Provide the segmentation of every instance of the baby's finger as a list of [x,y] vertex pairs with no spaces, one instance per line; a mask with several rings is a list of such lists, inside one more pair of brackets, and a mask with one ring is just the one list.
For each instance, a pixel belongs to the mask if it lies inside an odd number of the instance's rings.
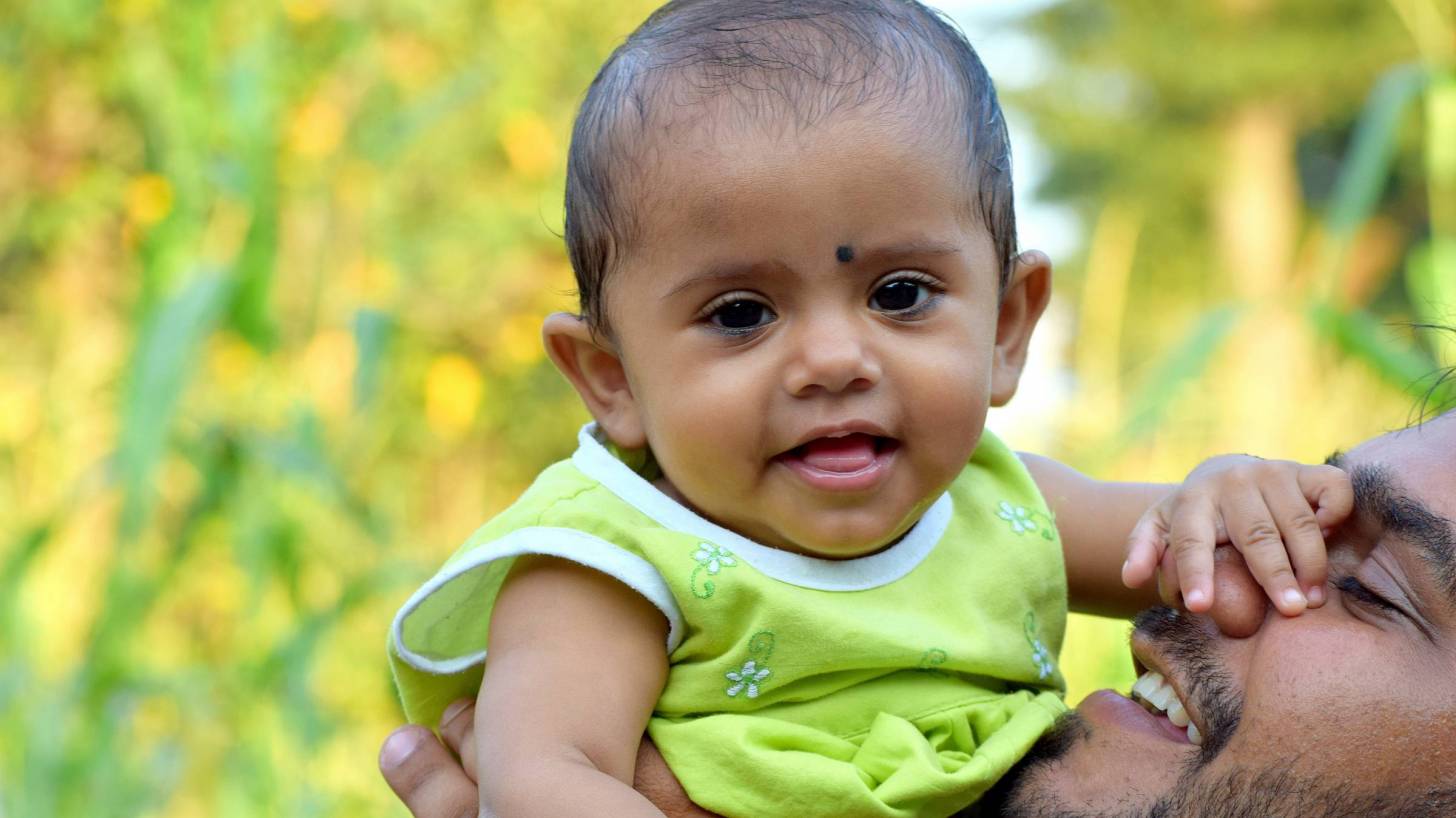
[[1160,599],[1166,606],[1177,608],[1184,606],[1181,598],[1177,564],[1170,550],[1165,552],[1159,564],[1157,585]]
[[1327,577],[1327,548],[1321,530],[1321,525],[1306,498],[1293,483],[1279,482],[1264,488],[1263,495],[1281,533],[1288,559],[1292,566],[1300,588],[1312,607],[1317,607],[1324,602],[1324,587]]
[[1129,537],[1126,560],[1122,568],[1122,580],[1125,586],[1132,588],[1140,587],[1154,576],[1166,546],[1166,541],[1159,508],[1155,508],[1146,513],[1135,527]]
[[1342,522],[1352,513],[1354,506],[1353,488],[1347,472],[1333,465],[1303,466],[1296,475],[1300,488],[1310,505],[1316,507],[1316,517],[1321,527],[1327,529]]
[[458,700],[447,707],[442,716],[439,731],[444,742],[460,759],[462,768],[472,781],[476,780],[475,752],[476,744],[473,739],[475,708],[475,700],[466,698]]
[[1184,607],[1193,612],[1205,612],[1212,606],[1213,564],[1212,552],[1217,544],[1217,511],[1211,502],[1201,497],[1189,498],[1175,507],[1169,526],[1169,552],[1175,561],[1178,586],[1181,590]]
[[1243,555],[1250,571],[1279,611],[1286,616],[1295,616],[1305,609],[1307,600],[1300,588],[1290,563],[1279,527],[1262,493],[1256,490],[1226,501],[1221,507],[1231,540]]

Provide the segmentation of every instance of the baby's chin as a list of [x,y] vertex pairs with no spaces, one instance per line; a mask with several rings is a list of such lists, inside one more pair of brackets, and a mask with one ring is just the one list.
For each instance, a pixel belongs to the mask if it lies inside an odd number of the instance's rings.
[[765,544],[787,551],[826,560],[847,560],[870,556],[890,548],[900,541],[916,521],[896,526],[845,526],[836,530],[831,526],[813,526],[811,520],[804,520],[811,523],[805,530],[786,531]]
[[928,501],[909,509],[910,514],[897,514],[873,508],[870,502],[857,499],[841,508],[816,508],[801,514],[788,513],[748,519],[730,514],[716,514],[691,500],[665,476],[660,476],[651,482],[663,493],[700,516],[760,544],[781,550],[826,560],[849,560],[873,555],[894,546],[911,530],[930,505]]

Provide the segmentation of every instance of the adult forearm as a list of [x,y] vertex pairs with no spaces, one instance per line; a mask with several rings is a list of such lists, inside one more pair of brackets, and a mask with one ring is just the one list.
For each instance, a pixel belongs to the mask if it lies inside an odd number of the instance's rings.
[[712,813],[694,804],[650,738],[644,736],[637,755],[633,787],[669,818],[719,818],[716,813]]

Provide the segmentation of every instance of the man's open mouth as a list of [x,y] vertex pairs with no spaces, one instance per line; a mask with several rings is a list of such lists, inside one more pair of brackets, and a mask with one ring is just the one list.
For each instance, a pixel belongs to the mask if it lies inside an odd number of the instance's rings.
[[1175,689],[1160,673],[1153,671],[1145,671],[1133,685],[1129,698],[1139,703],[1153,715],[1165,718],[1174,726],[1185,731],[1188,741],[1195,745],[1202,745],[1203,739],[1199,730],[1192,722],[1185,703],[1179,698]]

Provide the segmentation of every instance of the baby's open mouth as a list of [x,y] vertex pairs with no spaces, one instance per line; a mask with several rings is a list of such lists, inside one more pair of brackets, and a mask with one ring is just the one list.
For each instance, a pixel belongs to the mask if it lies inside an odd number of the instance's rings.
[[892,438],[862,433],[853,433],[841,436],[817,438],[787,451],[781,457],[797,460],[813,469],[834,474],[852,474],[874,466],[879,457],[899,447],[898,441]]

